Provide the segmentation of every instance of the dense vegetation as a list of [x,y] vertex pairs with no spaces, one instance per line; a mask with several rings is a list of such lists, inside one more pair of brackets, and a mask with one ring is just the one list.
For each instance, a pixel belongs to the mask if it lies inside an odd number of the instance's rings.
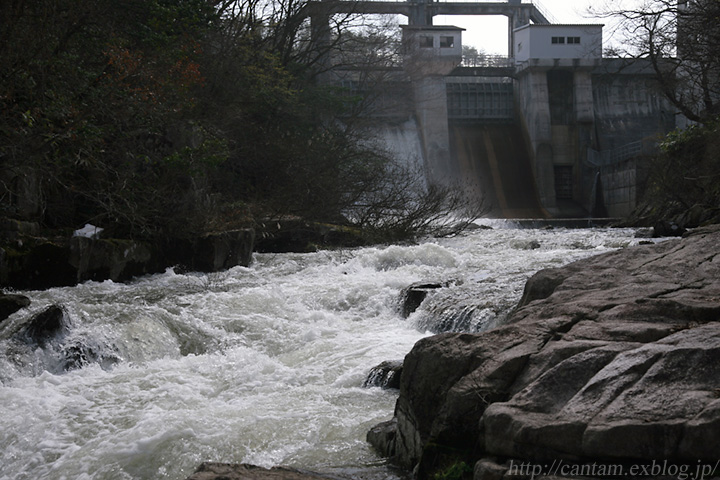
[[653,223],[662,220],[675,222],[683,227],[695,227],[707,223],[714,223],[720,221],[720,119],[702,124],[696,124],[684,129],[677,130],[668,135],[661,144],[661,150],[649,173],[648,186],[644,203],[639,214]]
[[[430,226],[426,203],[415,203],[409,199],[424,188],[403,172],[393,176],[394,168],[387,155],[362,137],[348,119],[357,112],[359,98],[317,81],[328,49],[341,47],[341,39],[356,37],[340,34],[350,19],[336,19],[327,42],[309,42],[311,27],[302,10],[305,4],[291,0],[273,3],[227,0],[9,0],[0,6],[0,191],[0,215],[36,221],[49,228],[77,228],[87,222],[109,229],[114,235],[136,237],[192,235],[209,230],[248,225],[259,219],[299,216],[314,221],[337,221],[342,213],[365,206],[352,217],[369,230],[399,237]],[[445,211],[447,196],[429,191],[431,204]],[[386,215],[402,206],[408,216]],[[374,32],[365,39],[376,43],[384,40]],[[378,57],[381,48],[365,48]]]

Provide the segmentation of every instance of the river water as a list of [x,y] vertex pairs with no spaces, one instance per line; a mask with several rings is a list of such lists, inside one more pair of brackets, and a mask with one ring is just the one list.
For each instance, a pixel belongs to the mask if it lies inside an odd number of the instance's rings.
[[[477,230],[452,238],[427,240],[414,245],[376,247],[301,254],[257,254],[251,267],[210,274],[176,274],[172,270],[128,283],[90,282],[74,287],[25,292],[32,300],[31,309],[17,312],[0,326],[0,479],[185,479],[203,461],[242,462],[266,466],[285,465],[363,479],[398,478],[364,441],[368,428],[392,417],[397,391],[361,387],[370,369],[385,360],[400,360],[419,339],[439,329],[478,331],[498,323],[521,296],[525,280],[536,270],[638,243],[631,229],[548,230],[514,229],[511,223],[494,222],[492,230]],[[22,339],[22,325],[28,318],[51,304],[63,304],[69,329],[41,346]],[[400,290],[416,281],[449,282],[406,320],[397,314]]]

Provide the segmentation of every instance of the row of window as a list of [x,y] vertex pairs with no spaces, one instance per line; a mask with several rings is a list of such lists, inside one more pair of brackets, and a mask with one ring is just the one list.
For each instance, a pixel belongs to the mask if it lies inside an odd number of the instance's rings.
[[551,42],[553,44],[580,44],[581,42],[581,37],[552,37]]
[[[434,37],[421,35],[419,40],[421,48],[434,48]],[[453,48],[455,40],[453,36],[440,36],[440,48]]]

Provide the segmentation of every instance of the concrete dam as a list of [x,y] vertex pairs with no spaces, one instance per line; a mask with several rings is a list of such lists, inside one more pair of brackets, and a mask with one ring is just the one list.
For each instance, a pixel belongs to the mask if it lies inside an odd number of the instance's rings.
[[[355,12],[407,14],[410,24],[402,26],[403,66],[390,75],[368,115],[376,132],[402,161],[417,162],[429,182],[457,185],[490,207],[492,216],[504,218],[586,218],[597,215],[616,217],[628,215],[637,205],[647,176],[649,156],[654,153],[659,138],[675,128],[676,113],[656,87],[652,65],[639,59],[602,58],[602,25],[581,25],[551,24],[535,3],[510,0],[503,2],[352,2],[319,0],[312,3],[321,12],[339,13],[351,4]],[[432,16],[438,14],[507,15],[510,57],[462,57],[462,28],[432,25]],[[336,83],[355,88],[357,72],[336,69],[333,73]],[[316,31],[322,31],[324,16],[312,17]]]
[[450,124],[450,155],[456,160],[461,178],[475,180],[479,185],[478,199],[487,202],[491,215],[503,218],[543,218],[548,216],[541,205],[535,184],[530,157],[520,127],[513,125],[476,125]]

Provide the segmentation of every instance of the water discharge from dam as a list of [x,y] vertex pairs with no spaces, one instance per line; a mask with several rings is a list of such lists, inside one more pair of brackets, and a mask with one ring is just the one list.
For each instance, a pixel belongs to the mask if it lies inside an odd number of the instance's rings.
[[537,192],[529,153],[520,127],[510,124],[485,124],[451,123],[449,127],[449,165],[429,165],[422,147],[421,133],[416,121],[411,119],[402,123],[376,127],[371,132],[397,160],[412,172],[424,172],[428,176],[432,176],[432,172],[442,172],[449,176],[448,183],[460,185],[471,198],[489,208],[488,215],[499,218],[544,218],[548,216],[541,206]]
[[547,216],[541,206],[537,192],[530,157],[520,128],[514,125],[502,125],[450,124],[450,135],[451,157],[455,159],[461,180],[464,184],[477,189],[477,194],[491,207],[492,216],[504,218],[543,218]]

